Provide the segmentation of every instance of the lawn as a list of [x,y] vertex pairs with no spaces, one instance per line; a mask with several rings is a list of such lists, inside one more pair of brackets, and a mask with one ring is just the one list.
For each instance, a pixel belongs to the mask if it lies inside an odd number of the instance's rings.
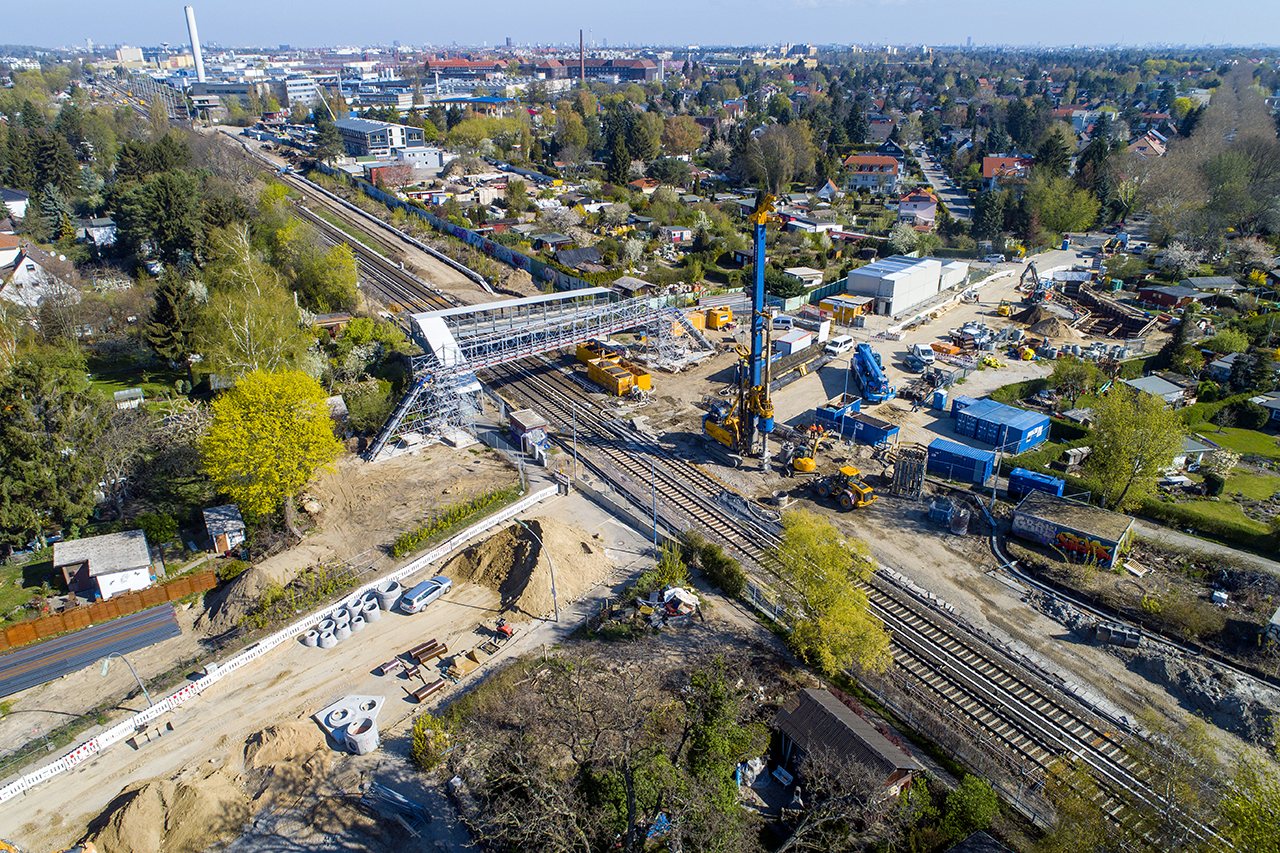
[[1224,495],[1233,495],[1239,492],[1249,499],[1264,500],[1271,498],[1273,494],[1280,491],[1280,477],[1269,474],[1261,474],[1249,472],[1238,472],[1230,475],[1225,486]]
[[105,364],[100,366],[91,361],[89,379],[92,385],[108,397],[119,391],[134,388],[141,388],[148,400],[177,394],[177,382],[187,379],[187,372],[152,366],[144,368],[140,367],[112,368]]
[[1207,440],[1242,455],[1249,455],[1275,459],[1280,459],[1280,446],[1274,433],[1253,430],[1235,427],[1228,427],[1219,432],[1218,428],[1204,423],[1193,429]]
[[[1205,500],[1197,500],[1177,503],[1183,510],[1208,519],[1215,519],[1244,527],[1257,534],[1266,534],[1269,529],[1267,525],[1247,517],[1239,505],[1226,497],[1219,501]],[[1200,529],[1193,525],[1193,529]]]
[[25,621],[26,615],[21,613],[15,614],[15,619],[9,620],[10,615],[29,600],[34,592],[40,588],[47,574],[52,571],[52,565],[48,550],[43,554],[38,554],[24,564],[13,562],[0,566],[0,630],[13,623]]

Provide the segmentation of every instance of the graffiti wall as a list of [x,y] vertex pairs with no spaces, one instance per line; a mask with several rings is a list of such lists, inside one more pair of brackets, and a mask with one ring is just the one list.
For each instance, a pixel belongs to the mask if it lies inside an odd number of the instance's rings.
[[1109,567],[1123,549],[1120,543],[1103,540],[1061,527],[1053,522],[1028,516],[1021,513],[1015,513],[1012,528],[1014,535],[1063,552],[1073,559],[1096,561],[1100,566]]

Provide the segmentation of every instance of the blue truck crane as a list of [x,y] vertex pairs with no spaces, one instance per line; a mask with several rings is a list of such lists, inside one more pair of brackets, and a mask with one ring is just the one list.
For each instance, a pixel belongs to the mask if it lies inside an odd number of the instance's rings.
[[883,369],[880,356],[868,343],[859,343],[855,355],[850,364],[850,368],[865,400],[873,405],[893,399],[896,395],[896,386],[890,385]]

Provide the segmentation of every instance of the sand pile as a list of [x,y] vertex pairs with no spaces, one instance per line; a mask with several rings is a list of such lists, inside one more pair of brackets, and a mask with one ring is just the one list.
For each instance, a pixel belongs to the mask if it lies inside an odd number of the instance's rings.
[[246,570],[221,589],[215,591],[206,598],[207,610],[195,623],[196,630],[215,636],[224,633],[236,627],[242,618],[252,610],[261,598],[270,581],[268,574],[259,567],[255,566]]
[[109,853],[197,853],[220,841],[235,836],[250,816],[249,802],[240,777],[224,769],[214,769],[201,776],[180,780],[154,780],[129,787],[89,826],[89,838],[99,850]]
[[1074,318],[1074,314],[1069,308],[1049,302],[1042,302],[1019,313],[1013,319],[1029,325],[1033,325],[1047,319],[1057,318],[1069,321]]
[[1063,322],[1058,317],[1050,317],[1039,322],[1030,327],[1027,331],[1030,335],[1052,338],[1083,339],[1083,335]]
[[[501,595],[503,609],[513,619],[550,617],[554,610],[551,588],[551,569],[554,568],[557,594],[561,605],[578,598],[603,580],[612,564],[598,543],[593,543],[589,534],[565,524],[546,518],[526,521],[538,538],[518,525],[512,525],[462,552],[443,567],[441,573],[458,581],[468,581],[489,587]],[[537,539],[542,541],[551,559],[551,565]]]
[[315,787],[318,778],[328,771],[332,756],[324,734],[314,722],[306,720],[268,727],[250,736],[246,742],[244,757],[245,767],[252,780],[255,808],[261,808],[281,794],[297,796]]

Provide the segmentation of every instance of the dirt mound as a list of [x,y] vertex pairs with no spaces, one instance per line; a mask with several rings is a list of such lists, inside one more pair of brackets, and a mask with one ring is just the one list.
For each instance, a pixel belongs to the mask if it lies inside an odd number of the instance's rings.
[[215,769],[201,776],[178,780],[153,780],[126,788],[89,827],[89,838],[99,850],[115,853],[154,853],[161,850],[171,853],[198,853],[215,843],[235,835],[250,816],[249,802],[240,778],[224,769]]
[[306,720],[268,727],[251,735],[246,742],[244,757],[246,770],[250,775],[255,808],[261,808],[283,794],[294,796],[313,788],[317,779],[328,770],[332,757],[324,734],[314,722]]
[[1053,318],[1071,320],[1074,316],[1072,311],[1064,306],[1060,306],[1047,302],[1043,302],[1022,311],[1013,318],[1017,321],[1031,325]]
[[215,636],[235,628],[242,618],[249,613],[258,602],[270,581],[268,574],[259,567],[255,566],[246,570],[221,589],[214,592],[207,598],[207,610],[197,621],[195,626],[198,631]]
[[489,587],[501,595],[503,609],[512,618],[539,618],[551,615],[554,610],[550,576],[554,569],[556,589],[561,605],[578,598],[603,580],[611,564],[598,544],[592,544],[590,534],[551,519],[532,519],[526,522],[533,533],[518,525],[512,525],[464,551],[444,566],[441,573],[458,581],[468,581]]
[[1217,726],[1263,747],[1273,741],[1275,724],[1280,721],[1280,693],[1213,665],[1191,660],[1180,654],[1153,649],[1133,653],[1130,668],[1167,687],[1187,705]]
[[292,722],[268,727],[250,736],[246,743],[245,754],[245,767],[252,769],[260,769],[282,762],[302,762],[318,751],[326,748],[326,737],[315,723],[308,720]]
[[1060,319],[1056,317],[1050,317],[1034,324],[1027,330],[1030,335],[1052,338],[1082,339],[1083,335],[1071,328]]

